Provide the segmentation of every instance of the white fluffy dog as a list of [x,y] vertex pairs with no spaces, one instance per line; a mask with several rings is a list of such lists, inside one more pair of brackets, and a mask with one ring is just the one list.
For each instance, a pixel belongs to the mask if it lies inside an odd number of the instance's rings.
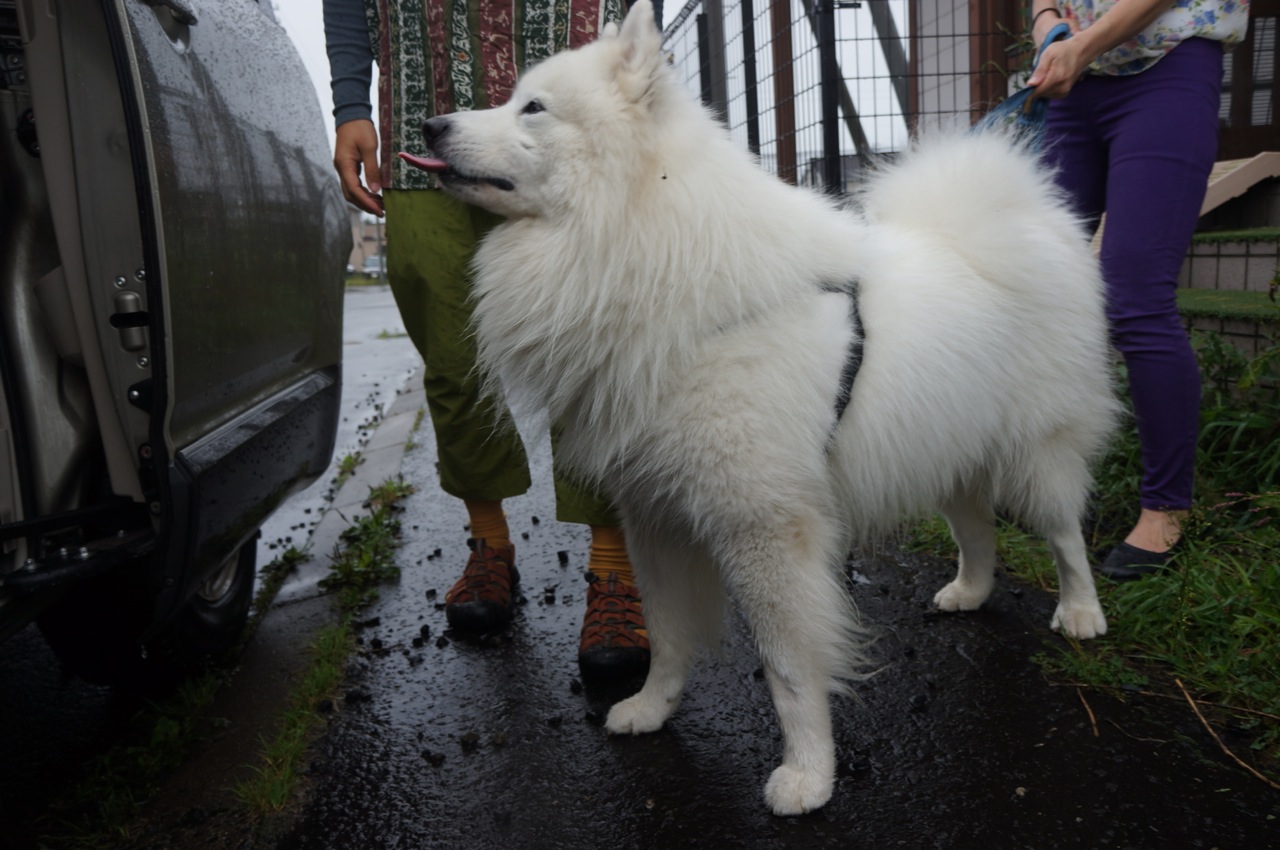
[[[766,802],[779,815],[810,811],[829,800],[836,772],[828,693],[865,667],[864,642],[839,568],[851,545],[926,510],[944,513],[960,550],[958,575],[934,597],[943,611],[975,610],[992,592],[995,566],[994,511],[999,505],[1045,535],[1055,556],[1062,593],[1051,626],[1079,639],[1107,629],[1090,574],[1080,522],[1090,481],[1089,464],[1109,435],[1115,413],[1098,273],[1081,230],[1046,175],[1016,141],[997,134],[954,134],[884,170],[863,195],[859,213],[840,211],[826,198],[784,184],[762,170],[683,89],[663,58],[650,4],[639,0],[623,23],[585,47],[555,56],[527,72],[504,107],[434,118],[423,129],[436,158],[417,163],[439,173],[448,192],[507,217],[484,241],[477,259],[477,322],[482,364],[513,405],[540,408],[563,428],[559,456],[585,478],[599,482],[620,508],[644,603],[653,653],[643,690],[611,708],[606,728],[615,735],[655,732],[676,709],[699,646],[717,641],[726,592],[742,607],[760,653],[785,740],[782,762],[765,785]],[[849,394],[841,380],[861,345],[862,361]]]

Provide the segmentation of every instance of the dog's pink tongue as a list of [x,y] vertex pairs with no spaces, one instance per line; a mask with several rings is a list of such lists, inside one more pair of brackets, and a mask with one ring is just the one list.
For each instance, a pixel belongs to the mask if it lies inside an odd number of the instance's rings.
[[398,152],[397,156],[411,165],[422,170],[434,173],[439,173],[447,170],[447,165],[443,160],[432,158],[418,156],[404,152]]

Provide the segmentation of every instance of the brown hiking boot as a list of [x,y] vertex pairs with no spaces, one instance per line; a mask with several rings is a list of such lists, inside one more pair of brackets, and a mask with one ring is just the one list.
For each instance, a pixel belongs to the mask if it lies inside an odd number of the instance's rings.
[[462,575],[445,596],[447,621],[451,627],[463,631],[483,633],[496,631],[506,626],[511,620],[513,609],[513,591],[520,579],[514,564],[514,546],[490,547],[481,539],[470,539],[466,542],[472,551]]
[[583,679],[595,682],[619,680],[646,673],[649,665],[650,651],[638,588],[621,582],[614,573],[607,573],[603,578],[588,572],[587,606],[582,629],[578,660]]

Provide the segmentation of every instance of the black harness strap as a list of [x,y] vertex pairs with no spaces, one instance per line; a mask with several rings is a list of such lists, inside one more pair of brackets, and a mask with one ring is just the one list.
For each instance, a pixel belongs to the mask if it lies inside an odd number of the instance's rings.
[[864,334],[859,309],[858,286],[856,280],[846,287],[823,286],[823,291],[847,294],[850,299],[850,313],[849,317],[853,336],[848,350],[835,400],[835,426],[839,423],[850,401],[853,385],[863,360],[864,346]]

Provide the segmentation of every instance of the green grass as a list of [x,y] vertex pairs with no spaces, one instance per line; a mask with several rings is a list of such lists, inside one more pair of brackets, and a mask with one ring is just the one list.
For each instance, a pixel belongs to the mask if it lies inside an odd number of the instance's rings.
[[344,618],[340,623],[323,629],[311,646],[307,670],[291,695],[288,708],[279,720],[276,733],[263,741],[258,763],[253,768],[253,777],[235,786],[235,794],[251,814],[258,818],[283,810],[292,798],[302,775],[307,748],[323,728],[324,720],[319,708],[324,701],[332,699],[343,680],[345,662],[354,646],[353,630],[349,618]]
[[387,284],[385,277],[378,278],[374,278],[358,273],[345,276],[345,286],[353,288],[375,286],[383,286]]
[[[1237,541],[1208,535],[1192,540],[1180,572],[1144,587],[1118,586],[1112,594],[1121,639],[1131,643],[1184,678],[1195,677],[1200,691],[1225,704],[1280,714],[1280,701],[1276,689],[1280,681],[1280,575],[1274,566],[1280,562],[1280,537],[1273,533]],[[1151,628],[1167,620],[1167,628]]]
[[[1046,654],[1045,668],[1091,681],[1090,669],[1101,664],[1104,670],[1124,670],[1131,680],[1165,687],[1178,678],[1197,695],[1225,706],[1280,716],[1280,540],[1280,494],[1264,494],[1195,510],[1187,527],[1186,544],[1171,571],[1137,582],[1099,587],[1112,629],[1105,641],[1076,645],[1058,655]],[[1260,729],[1256,745],[1280,759],[1280,724]]]
[[[1186,526],[1186,544],[1170,571],[1134,583],[1116,584],[1098,578],[1098,590],[1110,624],[1106,638],[1085,642],[1053,640],[1036,659],[1051,678],[1103,688],[1144,688],[1173,696],[1179,693],[1174,681],[1182,681],[1196,698],[1214,704],[1219,717],[1230,716],[1233,727],[1245,733],[1272,775],[1280,776],[1280,610],[1280,492],[1244,496],[1195,510]],[[1019,580],[1045,590],[1056,591],[1056,571],[1043,541],[1008,522],[997,525],[999,561]],[[935,517],[913,527],[905,545],[952,559],[956,555],[945,522]]]
[[1273,339],[1271,345],[1256,357],[1248,358],[1218,335],[1197,333],[1192,335],[1203,374],[1200,433],[1197,446],[1197,484],[1202,502],[1222,501],[1231,498],[1230,494],[1267,492],[1280,486],[1280,371],[1280,345]]
[[88,762],[84,777],[69,789],[65,796],[55,802],[41,821],[46,832],[39,845],[45,850],[102,850],[120,847],[137,838],[143,829],[139,817],[145,805],[161,790],[164,780],[201,744],[226,727],[226,720],[212,716],[210,706],[228,676],[223,669],[211,669],[182,683],[174,694],[162,700],[146,703],[135,712],[118,744]]
[[334,487],[335,491],[341,488],[345,482],[353,476],[357,468],[363,461],[363,457],[361,452],[358,451],[344,456],[339,460],[337,467],[337,474],[334,480]]
[[[1144,676],[1151,687],[1166,693],[1177,678],[1197,697],[1240,711],[1232,723],[1253,729],[1252,746],[1262,754],[1273,774],[1280,769],[1280,585],[1280,395],[1274,390],[1280,380],[1280,345],[1273,344],[1251,359],[1214,334],[1196,333],[1193,338],[1203,377],[1200,429],[1197,445],[1197,504],[1186,524],[1183,547],[1171,572],[1130,584],[1104,586],[1102,591],[1112,630],[1107,639],[1044,658],[1046,669],[1093,683],[1092,672],[1122,671],[1125,676]],[[1134,516],[1140,471],[1136,436],[1131,427],[1119,436],[1098,474],[1096,542],[1107,545],[1123,537]]]
[[[1110,624],[1104,639],[1085,642],[1053,641],[1037,659],[1047,674],[1056,679],[1103,688],[1140,688],[1181,699],[1180,681],[1196,699],[1212,706],[1211,717],[1246,733],[1258,764],[1273,776],[1280,775],[1280,396],[1274,389],[1280,376],[1280,347],[1274,344],[1250,360],[1214,334],[1192,336],[1204,377],[1197,457],[1197,504],[1185,526],[1184,542],[1171,570],[1133,583],[1115,584],[1099,578],[1099,593]],[[1096,487],[1088,526],[1090,549],[1102,552],[1124,537],[1136,516],[1141,466],[1136,435],[1130,423],[1118,436],[1096,470]],[[1056,589],[1056,575],[1045,545],[1014,525],[1001,522],[996,533],[1001,561],[1018,579],[1048,590]],[[911,529],[907,545],[954,559],[956,555],[944,522],[934,518]]]
[[400,524],[395,515],[399,509],[398,501],[413,492],[413,488],[401,479],[394,479],[372,488],[367,503],[371,513],[358,519],[342,533],[340,544],[334,549],[332,572],[319,584],[326,592],[335,592],[339,606],[345,612],[355,612],[366,606],[376,598],[378,585],[399,577],[399,570],[394,561],[394,554],[400,543]]
[[226,728],[227,721],[210,713],[215,697],[231,676],[230,666],[250,639],[283,582],[308,556],[292,547],[260,570],[251,617],[238,643],[223,659],[218,659],[205,671],[184,681],[171,696],[143,704],[132,717],[121,742],[89,762],[84,778],[53,806],[46,819],[49,829],[40,846],[54,850],[91,850],[120,847],[139,837],[139,816],[146,805],[159,791],[165,778],[203,744]]
[[426,413],[426,407],[419,407],[405,444],[405,449],[406,453],[412,451],[418,444],[415,438],[420,428]]
[[259,570],[249,621],[240,640],[228,655],[236,658],[243,650],[245,645],[253,636],[287,577],[311,558],[307,553],[291,546],[270,563]]
[[322,631],[313,647],[307,669],[294,694],[273,738],[264,741],[259,763],[253,767],[253,777],[236,787],[236,795],[253,815],[259,818],[286,808],[296,789],[307,748],[325,723],[318,707],[323,700],[332,699],[343,679],[345,661],[353,646],[353,617],[376,599],[379,586],[400,576],[393,556],[400,544],[399,501],[413,492],[413,487],[397,477],[371,489],[367,503],[370,513],[357,519],[341,536],[341,543],[334,549],[332,573],[321,581],[321,588],[332,593],[340,613],[339,623]]
[[[292,547],[261,571],[250,621],[240,644],[223,662],[184,682],[172,697],[142,706],[130,722],[122,741],[88,763],[85,777],[69,789],[42,820],[41,850],[103,850],[128,846],[146,838],[141,814],[169,776],[203,744],[227,726],[227,721],[210,713],[216,695],[233,677],[231,665],[264,616],[284,580],[308,555]],[[378,585],[399,575],[393,559],[399,542],[398,501],[413,491],[411,486],[396,478],[370,490],[368,515],[355,520],[334,552],[334,571],[324,584],[334,591],[339,613],[338,623],[321,630],[311,647],[308,662],[271,737],[265,740],[251,777],[233,790],[249,813],[258,818],[285,808],[297,788],[307,747],[324,725],[324,716],[317,708],[336,694],[343,680],[346,660],[354,647],[352,617],[376,598]]]

